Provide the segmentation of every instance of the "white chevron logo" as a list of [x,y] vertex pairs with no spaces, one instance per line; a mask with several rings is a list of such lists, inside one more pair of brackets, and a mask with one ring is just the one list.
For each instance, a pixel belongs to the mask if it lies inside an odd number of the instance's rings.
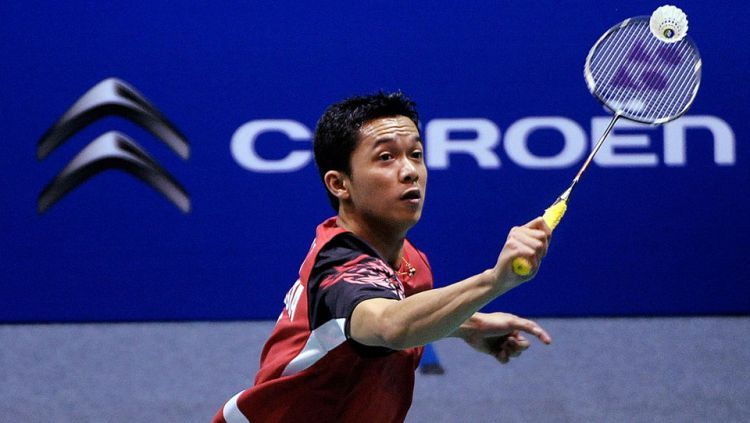
[[[135,176],[160,193],[183,212],[188,213],[191,209],[190,198],[184,187],[152,158],[134,141],[120,132],[109,131],[93,140],[71,160],[39,194],[37,205],[39,213],[44,213],[68,193],[99,173],[111,169],[121,170]],[[37,143],[37,157],[41,161],[77,132],[100,118],[116,115],[138,124],[164,142],[182,158],[188,159],[190,151],[186,138],[144,97],[124,81],[114,78],[108,78],[98,83],[77,100],[45,133]]]

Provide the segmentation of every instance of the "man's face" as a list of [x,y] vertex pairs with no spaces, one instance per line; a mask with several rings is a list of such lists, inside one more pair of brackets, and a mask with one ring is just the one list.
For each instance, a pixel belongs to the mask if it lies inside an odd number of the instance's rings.
[[418,130],[411,120],[403,116],[394,116],[375,119],[363,124],[359,131],[359,141],[351,157],[350,198],[356,212],[368,220],[382,223],[405,230],[416,224],[420,217],[425,197],[427,172],[423,156],[423,147]]

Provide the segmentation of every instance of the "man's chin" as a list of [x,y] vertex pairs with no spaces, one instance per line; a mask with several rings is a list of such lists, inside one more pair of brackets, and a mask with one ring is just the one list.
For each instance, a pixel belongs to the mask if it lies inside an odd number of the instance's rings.
[[372,224],[376,226],[384,226],[389,228],[389,231],[393,231],[405,233],[420,221],[422,213],[422,208],[420,204],[420,207],[403,209],[402,208],[394,207],[388,210],[384,210],[382,214],[370,214],[367,220]]
[[411,213],[406,214],[398,219],[402,227],[403,227],[407,230],[416,225],[421,218],[422,212],[421,206],[419,209]]

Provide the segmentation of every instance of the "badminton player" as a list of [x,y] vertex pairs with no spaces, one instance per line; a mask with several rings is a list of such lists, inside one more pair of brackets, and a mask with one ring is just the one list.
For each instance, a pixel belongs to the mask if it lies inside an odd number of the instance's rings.
[[[261,356],[261,364],[253,386],[233,396],[216,415],[213,422],[403,422],[412,401],[414,376],[424,344],[449,336],[460,337],[472,347],[505,363],[528,348],[531,342],[521,333],[530,334],[548,345],[552,339],[537,323],[505,313],[482,314],[477,311],[495,298],[533,277],[548,246],[551,231],[540,217],[510,231],[504,244],[498,241],[499,259],[486,271],[442,288],[432,289],[433,277],[426,256],[407,240],[407,232],[419,221],[426,196],[427,175],[415,104],[402,93],[380,94],[350,98],[329,107],[318,122],[314,143],[315,160],[336,216],[321,223],[296,281],[287,294],[283,310]],[[512,271],[511,262],[521,256],[530,262],[534,271],[521,277]],[[462,230],[458,225],[443,230]]]

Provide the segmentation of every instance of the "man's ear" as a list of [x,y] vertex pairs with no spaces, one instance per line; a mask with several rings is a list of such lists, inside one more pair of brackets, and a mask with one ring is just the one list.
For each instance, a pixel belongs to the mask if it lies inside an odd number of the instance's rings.
[[328,191],[333,195],[339,199],[339,201],[350,199],[349,184],[349,179],[343,172],[335,170],[329,170],[324,176],[324,183]]

